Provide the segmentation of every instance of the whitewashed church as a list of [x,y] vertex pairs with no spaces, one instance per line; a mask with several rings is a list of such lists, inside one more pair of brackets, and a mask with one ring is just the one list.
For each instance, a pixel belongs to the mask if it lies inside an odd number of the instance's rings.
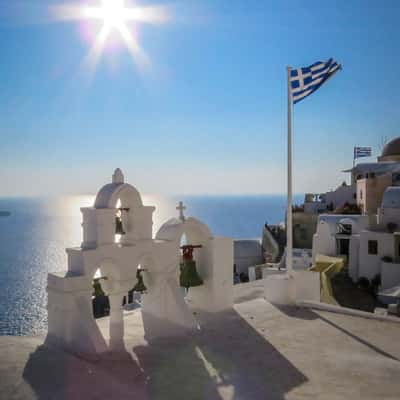
[[[124,177],[120,169],[115,169],[111,182],[100,189],[92,207],[81,209],[83,220],[83,241],[80,247],[67,249],[68,269],[66,273],[49,273],[48,278],[48,331],[46,342],[81,354],[97,354],[124,350],[124,322],[122,305],[124,296],[135,286],[139,267],[147,290],[142,296],[141,312],[146,340],[186,334],[199,329],[191,308],[214,313],[232,307],[232,289],[233,244],[231,239],[213,236],[207,225],[193,218],[185,218],[181,204],[179,218],[173,218],[165,222],[153,238],[152,231],[152,217],[155,207],[143,205],[139,192],[132,186],[124,182]],[[184,298],[178,275],[182,259],[180,248],[183,234],[190,245],[195,245],[193,250],[198,272],[203,282],[200,286],[190,288],[188,299]],[[109,299],[110,307],[109,342],[104,339],[93,315],[92,308],[93,278],[98,269],[103,277],[101,285]]]

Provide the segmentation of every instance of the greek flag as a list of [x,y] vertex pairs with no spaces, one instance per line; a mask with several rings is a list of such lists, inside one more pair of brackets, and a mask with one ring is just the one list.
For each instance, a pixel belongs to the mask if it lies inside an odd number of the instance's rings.
[[372,155],[372,151],[371,147],[354,147],[354,159],[360,158],[363,157],[369,157]]
[[311,94],[315,91],[341,68],[341,65],[339,64],[331,58],[328,61],[324,62],[319,61],[308,67],[299,68],[290,70],[290,89],[293,102],[295,104]]

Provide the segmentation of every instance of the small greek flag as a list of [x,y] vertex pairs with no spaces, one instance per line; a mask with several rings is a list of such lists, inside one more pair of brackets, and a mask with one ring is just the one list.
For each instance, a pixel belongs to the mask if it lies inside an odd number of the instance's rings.
[[311,94],[315,91],[341,68],[341,65],[339,64],[331,58],[325,62],[318,61],[310,66],[291,70],[290,73],[290,89],[293,102],[295,104]]
[[371,147],[354,147],[354,159],[360,158],[363,157],[369,157],[372,155],[372,151]]

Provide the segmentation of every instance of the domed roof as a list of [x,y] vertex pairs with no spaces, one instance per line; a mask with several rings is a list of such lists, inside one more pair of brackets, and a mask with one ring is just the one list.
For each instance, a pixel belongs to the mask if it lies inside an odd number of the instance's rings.
[[386,187],[385,193],[384,191],[381,207],[384,208],[400,208],[400,187],[396,187],[392,186],[387,188]]
[[120,168],[116,168],[112,177],[112,182],[103,186],[99,191],[95,199],[94,208],[98,209],[105,208],[115,208],[119,199],[121,202],[121,206],[129,208],[139,207],[143,206],[140,194],[137,189],[130,185],[131,184],[124,183],[124,176]]
[[397,137],[386,144],[383,149],[381,157],[385,157],[400,156],[400,137]]

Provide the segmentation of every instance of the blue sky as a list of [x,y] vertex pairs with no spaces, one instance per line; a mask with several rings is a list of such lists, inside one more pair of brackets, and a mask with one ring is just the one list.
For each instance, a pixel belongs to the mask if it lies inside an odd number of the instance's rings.
[[[110,176],[115,167],[121,167],[129,181],[143,192],[172,194],[191,193],[285,193],[286,180],[286,66],[300,67],[333,57],[343,65],[343,70],[317,92],[294,108],[295,192],[322,191],[336,187],[345,177],[341,170],[351,166],[353,145],[372,146],[376,156],[382,137],[392,138],[400,134],[399,125],[400,84],[399,73],[400,1],[394,1],[238,1],[186,1],[162,2],[170,7],[172,17],[167,25],[137,25],[140,43],[151,59],[152,69],[140,73],[123,46],[105,53],[91,79],[82,69],[82,62],[92,43],[82,39],[78,22],[48,23],[48,6],[60,3],[56,1],[14,2],[0,0],[0,120],[1,196],[94,193]],[[137,3],[155,4],[149,1]]]

